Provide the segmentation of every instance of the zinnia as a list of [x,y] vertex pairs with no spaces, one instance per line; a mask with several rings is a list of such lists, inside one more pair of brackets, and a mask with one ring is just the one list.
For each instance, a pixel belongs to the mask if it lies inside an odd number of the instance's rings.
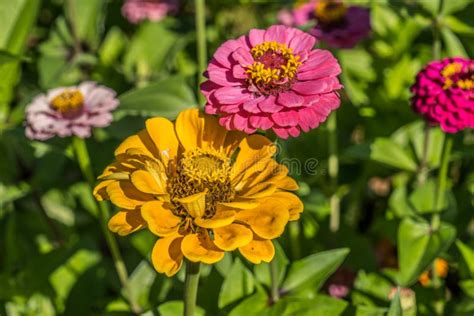
[[298,189],[296,182],[288,176],[288,169],[274,160],[275,145],[262,135],[247,135],[238,131],[229,132],[220,126],[215,117],[206,115],[196,110],[186,110],[180,114],[174,124],[165,118],[158,117],[146,120],[146,129],[126,139],[115,151],[116,161],[107,167],[99,179],[103,180],[94,189],[95,198],[111,200],[121,210],[108,221],[110,230],[122,236],[146,228],[159,237],[152,251],[152,261],[156,270],[169,276],[174,275],[180,269],[184,257],[191,261],[212,264],[222,259],[225,251],[239,250],[244,257],[255,264],[271,261],[274,255],[272,240],[282,234],[288,221],[298,219],[303,209],[303,205],[297,196],[286,191]]
[[56,88],[38,96],[26,108],[26,136],[32,139],[45,140],[55,136],[65,137],[75,135],[82,138],[86,138],[90,136],[92,127],[105,127],[109,125],[113,118],[111,112],[118,106],[119,102],[115,97],[116,93],[111,89],[103,86],[99,86],[93,82],[84,82],[77,86]]
[[368,36],[371,32],[370,13],[368,9],[354,5],[348,6],[339,0],[317,0],[296,6],[292,11],[281,11],[278,16],[280,22],[286,25],[297,26],[304,25],[314,20],[318,24],[309,31],[318,39],[335,48],[352,48],[360,41]]
[[410,88],[413,95],[411,102],[413,110],[424,116],[427,121],[433,125],[439,125],[444,132],[449,133],[454,133],[467,128],[474,128],[474,61],[467,59],[457,57],[455,58],[447,58],[440,61],[434,61],[430,63],[418,73],[415,84]]
[[201,89],[207,100],[205,111],[210,114],[217,114],[221,116],[219,122],[229,130],[238,130],[253,134],[257,129],[265,130],[272,129],[280,138],[286,138],[290,135],[294,137],[298,136],[301,130],[306,132],[316,127],[327,118],[331,111],[339,107],[340,101],[336,90],[342,87],[337,77],[342,71],[337,61],[329,51],[312,48],[316,41],[314,37],[297,29],[279,25],[273,26],[266,30],[254,29],[247,35],[234,40],[227,41],[218,48],[205,73],[209,80],[202,84]]
[[147,20],[156,22],[161,20],[165,18],[168,14],[176,11],[178,7],[178,0],[127,0],[122,7],[122,13],[124,17],[126,17],[129,22],[136,24],[142,21]]

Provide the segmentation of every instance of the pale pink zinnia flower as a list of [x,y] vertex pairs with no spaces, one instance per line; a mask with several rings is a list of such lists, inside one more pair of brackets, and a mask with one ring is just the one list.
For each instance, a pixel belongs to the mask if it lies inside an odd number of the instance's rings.
[[235,40],[229,40],[219,47],[209,65],[205,74],[209,80],[202,84],[201,89],[207,100],[205,109],[207,113],[220,115],[219,123],[229,130],[238,130],[253,134],[257,129],[265,130],[272,129],[280,138],[286,138],[290,135],[294,137],[298,136],[301,130],[306,132],[316,127],[327,118],[331,111],[339,107],[340,101],[336,90],[342,87],[337,77],[342,71],[337,61],[328,50],[313,49],[316,40],[313,36],[294,28],[278,25],[265,30],[253,29],[250,33]]
[[159,21],[165,18],[167,15],[176,11],[178,7],[178,0],[126,0],[122,8],[122,13],[125,18],[130,22],[135,24],[145,20],[154,21]]
[[111,123],[112,119],[111,111],[117,107],[119,102],[115,97],[116,93],[111,89],[103,86],[99,86],[93,82],[84,82],[77,86],[56,88],[38,96],[26,107],[26,136],[31,139],[45,140],[55,136],[65,137],[75,135],[82,138],[86,138],[90,136],[92,127],[106,127]]
[[371,32],[370,13],[368,9],[354,5],[348,6],[341,0],[312,0],[307,3],[296,6],[292,11],[281,11],[278,16],[279,21],[286,25],[301,26],[315,20],[316,24],[310,31],[317,39],[322,41],[335,48],[352,48],[360,41],[368,36]]
[[424,116],[427,121],[433,125],[439,125],[444,132],[449,133],[455,133],[461,130],[469,128],[474,128],[474,60],[456,57],[454,58],[446,58],[440,61],[434,61],[430,63],[418,73],[415,84],[410,88],[413,95],[411,100],[412,108],[417,112]]

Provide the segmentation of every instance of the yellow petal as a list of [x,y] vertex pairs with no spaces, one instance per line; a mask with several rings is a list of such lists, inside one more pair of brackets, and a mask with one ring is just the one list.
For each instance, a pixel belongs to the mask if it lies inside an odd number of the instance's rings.
[[165,273],[168,277],[172,276],[178,272],[181,267],[183,260],[183,255],[181,251],[181,245],[183,240],[182,236],[176,234],[168,237],[160,238],[155,244],[152,251],[152,261],[153,265],[157,272],[161,273]]
[[147,225],[145,221],[138,210],[133,210],[129,211],[120,211],[117,213],[109,220],[108,225],[109,230],[121,236],[124,236],[143,228]]
[[243,139],[239,145],[240,150],[232,169],[232,179],[237,178],[243,173],[251,167],[258,164],[262,164],[262,160],[264,161],[272,157],[276,153],[276,148],[274,144],[267,138],[263,136],[259,135],[252,135],[248,137]]
[[272,239],[280,236],[284,231],[284,229],[289,219],[288,205],[282,202],[278,199],[273,199],[269,198],[262,201],[259,207],[251,210],[244,210],[237,213],[236,219],[249,225],[254,232],[265,239]]
[[166,236],[175,233],[178,229],[181,219],[173,214],[171,210],[165,207],[166,203],[159,201],[152,201],[144,204],[141,208],[141,214],[145,221],[147,222],[149,230],[153,233],[159,236]]
[[295,194],[288,192],[275,192],[271,197],[271,198],[275,198],[288,205],[289,217],[290,215],[289,220],[291,221],[299,219],[301,211],[302,212],[303,212],[304,206],[302,202]]
[[231,224],[234,220],[236,212],[232,209],[218,204],[216,212],[212,217],[207,219],[203,218],[196,218],[195,223],[199,226],[205,228],[215,228],[225,226]]
[[185,150],[189,150],[197,147],[201,147],[204,127],[204,121],[203,114],[196,109],[190,109],[181,112],[178,116],[176,122],[175,129],[176,127],[176,133],[181,144]]
[[275,250],[273,244],[270,240],[266,240],[258,238],[253,240],[245,246],[239,248],[240,253],[249,261],[255,264],[259,264],[263,261],[265,262],[269,262],[274,258]]
[[142,130],[137,134],[129,137],[123,141],[115,151],[115,157],[125,153],[128,149],[135,148],[141,149],[143,153],[151,157],[158,157],[158,153],[154,144],[146,130]]
[[290,177],[285,177],[284,179],[278,180],[273,181],[273,182],[278,188],[282,190],[295,191],[299,189],[299,186],[295,180]]
[[206,231],[201,233],[193,234],[186,235],[183,240],[181,247],[181,249],[185,257],[191,261],[196,262],[202,262],[208,264],[212,264],[217,262],[221,260],[224,256],[224,252],[218,248],[216,246],[210,239]]
[[254,201],[238,200],[234,200],[236,201],[228,202],[221,202],[220,205],[235,209],[240,209],[242,210],[247,209],[251,209],[255,208],[260,205],[259,204],[258,202]]
[[231,224],[225,227],[217,228],[213,229],[214,235],[214,242],[217,247],[223,250],[228,251],[232,251],[240,247],[247,245],[253,238],[253,234],[251,230],[243,225],[237,224]]
[[205,202],[206,192],[200,192],[187,197],[182,198],[178,199],[178,203],[179,201],[186,209],[191,216],[195,219],[200,218],[205,214],[205,210],[206,204]]
[[237,131],[228,131],[226,135],[223,146],[224,146],[224,150],[227,156],[231,156],[236,149],[244,138],[247,137],[247,134],[243,132]]
[[260,183],[248,189],[249,190],[244,190],[241,192],[239,192],[240,197],[251,199],[258,199],[272,195],[276,190],[277,188],[274,184],[268,183]]
[[173,123],[166,119],[161,117],[155,117],[146,121],[146,128],[150,136],[157,148],[160,154],[161,159],[166,167],[169,160],[173,160],[177,155],[178,151],[179,143],[175,133]]
[[108,194],[107,193],[107,186],[116,181],[112,180],[106,180],[98,183],[94,189],[93,192],[94,197],[99,201],[108,200],[109,198]]
[[225,142],[227,131],[226,129],[219,125],[217,117],[205,114],[196,109],[189,109],[180,113],[176,121],[176,133],[182,146],[187,150],[197,147],[205,149],[209,148],[213,148],[218,150],[223,147]]
[[161,183],[161,179],[157,179],[150,173],[146,171],[142,170],[138,170],[134,172],[130,176],[131,181],[136,188],[141,191],[145,193],[153,194],[158,195],[166,194],[166,183]]
[[153,196],[139,191],[128,181],[114,181],[108,185],[106,190],[109,197],[113,204],[117,205],[119,207],[132,210],[148,201],[153,200]]

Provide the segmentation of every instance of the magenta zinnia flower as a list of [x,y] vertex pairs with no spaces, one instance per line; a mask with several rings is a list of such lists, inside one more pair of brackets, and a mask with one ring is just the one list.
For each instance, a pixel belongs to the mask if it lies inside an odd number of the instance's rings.
[[84,82],[77,86],[56,88],[38,96],[26,107],[26,136],[32,139],[45,140],[55,136],[64,137],[74,135],[83,138],[91,136],[91,127],[106,127],[111,123],[112,119],[111,111],[117,107],[120,102],[115,98],[116,92],[104,86],[98,86],[93,82]]
[[155,21],[159,21],[165,18],[167,15],[176,11],[178,7],[178,0],[126,0],[122,8],[122,13],[125,18],[130,22],[135,24],[140,22],[144,20]]
[[418,73],[415,84],[410,88],[413,95],[411,102],[413,109],[417,112],[423,115],[428,122],[433,125],[439,125],[444,132],[449,133],[454,133],[467,128],[474,128],[474,61],[467,59],[457,57],[455,58],[447,58],[440,61],[435,61],[430,63]]
[[217,114],[221,116],[219,122],[229,130],[238,130],[253,134],[257,129],[265,130],[272,129],[280,138],[286,138],[290,135],[294,137],[298,136],[301,130],[306,132],[316,127],[325,120],[331,111],[339,107],[340,101],[336,90],[342,88],[337,76],[342,71],[337,61],[329,51],[312,48],[316,41],[314,37],[297,29],[280,26],[273,26],[266,30],[252,29],[248,35],[226,42],[218,48],[205,73],[209,80],[202,84],[201,89],[207,99],[206,112],[210,114]]
[[287,25],[301,26],[313,20],[318,24],[310,31],[317,39],[327,43],[330,46],[337,48],[352,48],[361,40],[369,35],[371,30],[369,9],[358,6],[347,6],[340,0],[314,0],[296,7],[289,14],[284,11],[279,13],[279,20],[283,23]]

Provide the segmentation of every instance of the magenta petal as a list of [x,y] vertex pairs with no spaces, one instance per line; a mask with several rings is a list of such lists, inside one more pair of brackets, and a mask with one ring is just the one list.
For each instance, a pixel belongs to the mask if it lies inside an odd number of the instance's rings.
[[240,47],[239,42],[236,40],[228,40],[219,47],[216,51],[214,55],[214,57],[220,64],[226,68],[230,68],[231,66],[230,56],[236,49]]
[[274,127],[272,128],[275,133],[278,137],[283,139],[287,139],[289,135],[288,130],[285,128],[280,128]]
[[272,95],[269,96],[265,97],[265,99],[261,102],[258,105],[261,111],[265,113],[274,113],[279,111],[284,108],[276,103],[276,97]]
[[300,33],[298,32],[291,40],[289,44],[289,48],[293,48],[293,52],[297,54],[303,51],[307,51],[311,50],[314,46],[316,42],[316,39],[312,36],[306,33],[302,32]]
[[235,104],[237,103],[244,102],[249,99],[250,99],[251,95],[244,90],[240,88],[236,87],[223,87],[218,89],[217,89],[214,94],[215,97],[220,103],[225,104]]
[[278,103],[286,107],[297,107],[302,106],[304,101],[304,97],[301,96],[296,94],[290,90],[291,91],[284,92],[279,94],[277,98]]
[[308,81],[303,81],[297,82],[292,86],[292,90],[304,95],[309,95],[318,94],[322,93],[329,92],[331,87],[328,84],[327,80],[321,79],[322,80]]
[[254,61],[252,56],[249,51],[241,47],[240,47],[234,52],[233,51],[232,57],[243,67],[251,66]]
[[265,30],[259,29],[251,29],[249,33],[249,39],[250,43],[252,46],[253,47],[264,42],[264,40]]
[[249,120],[251,125],[255,128],[259,129],[266,130],[270,128],[274,125],[274,123],[269,117],[265,116],[251,116]]
[[258,106],[258,103],[264,100],[264,97],[257,97],[259,98],[251,99],[243,103],[243,109],[248,112],[253,113],[260,113],[261,111]]
[[287,32],[288,28],[286,26],[280,25],[272,25],[265,33],[265,34],[264,38],[265,42],[275,41],[276,42],[286,44],[288,43],[287,38]]
[[299,118],[298,113],[297,111],[284,111],[286,112],[281,112],[273,113],[271,117],[272,117],[272,119],[277,125],[285,127],[290,126],[296,126],[298,123]]

